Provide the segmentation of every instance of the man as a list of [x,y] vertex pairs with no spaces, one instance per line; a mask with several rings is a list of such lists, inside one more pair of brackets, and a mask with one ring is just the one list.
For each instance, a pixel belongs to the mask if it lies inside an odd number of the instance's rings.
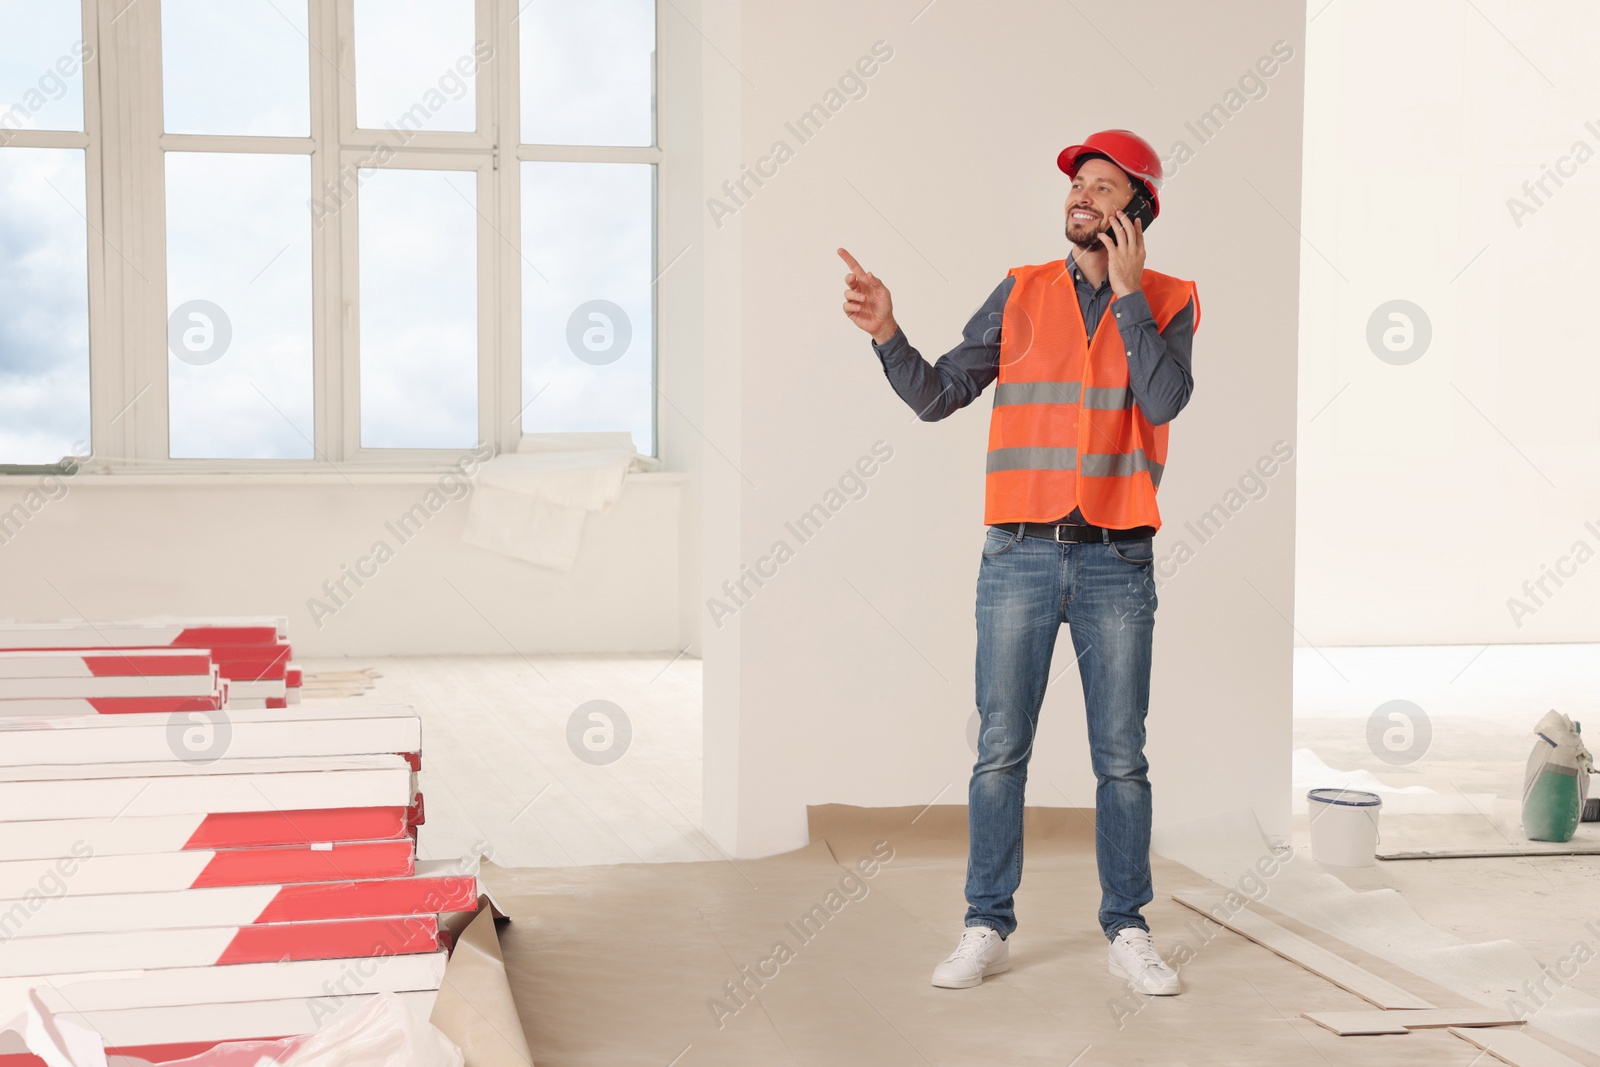
[[891,386],[927,422],[964,408],[997,379],[986,468],[985,539],[978,580],[976,698],[981,717],[979,753],[970,782],[966,928],[955,951],[932,973],[935,986],[963,989],[1009,968],[1008,936],[1015,930],[1014,893],[1021,879],[1024,786],[1059,625],[1068,623],[1084,691],[1096,796],[1096,856],[1102,895],[1098,918],[1109,945],[1109,970],[1148,995],[1180,993],[1179,977],[1160,957],[1140,909],[1153,898],[1149,857],[1151,794],[1143,752],[1156,598],[1152,537],[1160,525],[1155,495],[1166,459],[1167,425],[1185,406],[1192,392],[1191,342],[1200,314],[1194,283],[1146,269],[1140,197],[1157,216],[1162,165],[1150,144],[1126,130],[1108,130],[1062,150],[1057,163],[1072,181],[1065,205],[1065,234],[1073,247],[1066,260],[1012,269],[966,326],[962,343],[930,366],[910,344],[894,319],[889,290],[840,248],[849,269],[843,310],[871,339]]

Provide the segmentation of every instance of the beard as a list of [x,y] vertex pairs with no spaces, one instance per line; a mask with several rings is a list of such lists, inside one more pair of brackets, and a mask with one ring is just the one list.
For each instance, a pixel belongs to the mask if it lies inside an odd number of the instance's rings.
[[1075,225],[1070,219],[1065,223],[1064,232],[1066,238],[1078,248],[1086,252],[1099,251],[1104,249],[1104,243],[1098,239],[1098,235],[1109,230],[1109,218],[1096,223]]

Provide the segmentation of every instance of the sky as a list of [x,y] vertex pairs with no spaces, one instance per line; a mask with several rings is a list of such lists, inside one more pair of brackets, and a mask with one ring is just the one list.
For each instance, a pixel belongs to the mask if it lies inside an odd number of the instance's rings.
[[[169,432],[172,457],[312,459],[310,157],[296,154],[168,152],[166,163]],[[522,241],[525,431],[627,429],[643,452],[652,449],[654,167],[642,164],[522,163],[522,233],[491,238]],[[364,172],[358,196],[361,444],[365,447],[469,447],[477,440],[477,255],[483,233],[473,172],[409,169]],[[0,147],[0,427],[0,462],[49,462],[88,439],[87,266],[83,151]],[[305,2],[162,0],[164,126],[171,133],[308,136],[310,55]],[[600,0],[580,5],[531,0],[518,15],[524,138],[530,143],[646,145],[653,141],[654,24],[650,0]],[[407,121],[438,132],[473,129],[480,56],[474,50],[471,0],[355,0],[354,94],[358,124],[373,129]],[[81,38],[76,2],[0,0],[0,105],[30,99],[44,106],[11,112],[11,123],[38,129],[82,129],[81,75],[63,79],[51,69]]]

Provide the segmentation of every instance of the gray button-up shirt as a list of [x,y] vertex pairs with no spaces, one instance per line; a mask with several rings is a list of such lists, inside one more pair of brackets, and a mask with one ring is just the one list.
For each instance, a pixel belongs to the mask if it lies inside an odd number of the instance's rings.
[[[885,344],[872,343],[892,388],[925,421],[937,421],[969,404],[998,377],[1003,311],[1015,280],[1008,275],[966,324],[961,342],[930,366],[900,330]],[[1195,308],[1192,300],[1172,318],[1164,329],[1158,329],[1146,297],[1141,291],[1117,300],[1113,314],[1127,353],[1131,389],[1136,403],[1153,425],[1172,421],[1187,403],[1192,393],[1191,355]],[[1064,265],[1072,270],[1080,309],[1090,341],[1114,295],[1108,279],[1092,287],[1070,254]],[[1080,510],[1076,508],[1059,522],[1085,523]]]

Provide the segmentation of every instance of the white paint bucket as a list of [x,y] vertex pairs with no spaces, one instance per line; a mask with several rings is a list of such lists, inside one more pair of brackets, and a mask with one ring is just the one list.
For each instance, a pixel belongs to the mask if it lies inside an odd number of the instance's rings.
[[1353,867],[1374,865],[1378,831],[1378,818],[1382,802],[1379,794],[1340,788],[1312,789],[1307,795],[1309,809],[1312,858],[1324,864]]

